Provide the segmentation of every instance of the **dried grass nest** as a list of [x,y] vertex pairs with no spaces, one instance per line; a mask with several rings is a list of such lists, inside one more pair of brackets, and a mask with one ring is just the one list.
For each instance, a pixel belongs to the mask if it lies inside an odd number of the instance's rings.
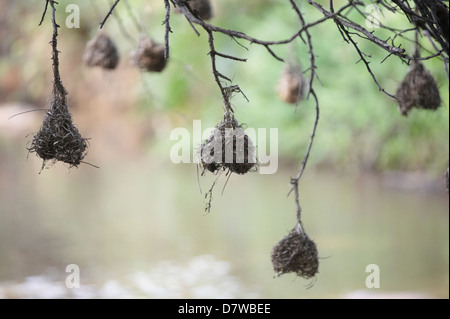
[[164,45],[158,43],[152,39],[145,35],[141,35],[137,48],[131,53],[133,59],[136,66],[145,71],[154,72],[161,72],[165,69],[167,62],[165,55],[165,49]]
[[294,272],[299,276],[308,279],[314,277],[318,272],[319,263],[318,258],[318,253],[316,245],[308,236],[306,233],[296,226],[291,232],[280,241],[272,250],[271,258],[274,270],[277,276],[287,273]]
[[292,65],[287,65],[284,70],[279,80],[277,87],[277,92],[280,99],[286,103],[295,104],[303,98],[304,90],[304,79],[301,72],[300,68]]
[[111,70],[116,68],[119,62],[119,55],[116,46],[111,38],[107,34],[103,32],[99,32],[96,36],[87,43],[83,57],[84,62],[87,66],[92,67],[98,66],[104,69]]
[[[189,5],[193,11],[197,13],[201,19],[205,20],[209,20],[213,17],[213,13],[211,4],[210,0],[186,0],[186,1]],[[177,13],[181,13],[180,9],[176,6],[175,11]]]
[[425,69],[424,65],[417,61],[413,61],[411,68],[398,88],[396,94],[398,101],[398,108],[402,115],[406,116],[410,110],[414,107],[421,109],[436,110],[441,104],[441,99],[438,87],[435,80],[429,71]]
[[86,139],[82,137],[73,122],[66,103],[65,99],[56,97],[51,103],[50,107],[45,116],[41,128],[34,136],[28,149],[29,153],[36,153],[43,161],[42,170],[48,161],[60,161],[76,167],[81,163],[87,152],[88,145]]
[[203,170],[202,175],[206,170],[216,174],[218,171],[227,169],[234,173],[241,174],[245,174],[257,167],[255,151],[255,146],[249,137],[245,132],[243,126],[239,124],[237,120],[232,116],[225,115],[224,119],[216,126],[208,139],[200,146],[199,153],[201,166]]

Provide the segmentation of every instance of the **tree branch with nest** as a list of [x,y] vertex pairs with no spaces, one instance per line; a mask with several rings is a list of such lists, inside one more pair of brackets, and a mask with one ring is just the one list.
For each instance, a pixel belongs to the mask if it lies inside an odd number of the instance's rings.
[[[316,9],[323,17],[310,22],[305,20],[305,11],[296,0],[288,0],[293,12],[298,18],[298,25],[291,35],[285,39],[265,40],[249,35],[245,32],[221,27],[205,21],[198,12],[192,8],[190,0],[164,0],[165,16],[163,23],[165,27],[165,57],[169,57],[170,48],[169,39],[172,30],[170,24],[170,14],[171,6],[183,14],[195,34],[200,35],[199,26],[207,34],[212,73],[215,81],[221,92],[224,102],[225,116],[224,121],[228,117],[234,121],[233,110],[230,101],[233,92],[242,92],[238,85],[231,85],[231,79],[218,69],[217,58],[246,63],[246,59],[222,53],[215,44],[215,35],[219,34],[227,36],[236,41],[237,45],[243,46],[238,40],[261,46],[277,61],[285,63],[285,59],[275,52],[274,47],[286,45],[299,40],[307,47],[309,58],[309,68],[304,72],[309,72],[306,88],[306,98],[313,97],[315,108],[315,119],[306,152],[298,173],[290,182],[291,186],[289,194],[294,192],[297,211],[297,225],[289,236],[282,240],[297,240],[295,249],[288,243],[282,241],[273,252],[274,264],[279,273],[293,271],[311,278],[317,271],[317,252],[301,226],[301,207],[299,189],[299,182],[303,175],[309,159],[318,125],[320,112],[319,99],[314,89],[318,68],[314,51],[313,40],[310,30],[324,23],[334,23],[342,39],[353,47],[359,58],[356,63],[362,61],[371,78],[379,90],[391,98],[398,100],[396,95],[387,92],[378,80],[371,66],[372,55],[366,52],[356,39],[361,39],[375,45],[388,54],[380,63],[392,57],[397,57],[401,63],[418,63],[422,60],[438,58],[442,60],[448,76],[449,35],[448,30],[448,6],[441,0],[384,0],[370,1],[370,5],[377,5],[391,13],[402,14],[413,24],[402,29],[397,29],[377,21],[377,27],[370,31],[361,24],[361,18],[366,21],[374,18],[366,10],[368,3],[357,0],[348,0],[335,10],[334,0],[329,0],[328,8],[314,0],[303,2]],[[298,246],[310,248],[311,266],[306,273],[300,264],[292,265],[293,260],[300,263],[299,255],[302,250]],[[417,53],[408,54],[404,42],[414,43],[416,47],[427,54],[421,58]],[[422,36],[431,42],[432,49],[425,49],[417,37],[420,31]],[[120,0],[116,0],[101,24],[102,27]],[[287,253],[292,253],[292,257],[284,258],[279,257]],[[379,34],[385,37],[387,32],[389,36],[384,41]],[[357,12],[357,17],[352,17],[351,12]],[[401,39],[401,43],[396,42]]]

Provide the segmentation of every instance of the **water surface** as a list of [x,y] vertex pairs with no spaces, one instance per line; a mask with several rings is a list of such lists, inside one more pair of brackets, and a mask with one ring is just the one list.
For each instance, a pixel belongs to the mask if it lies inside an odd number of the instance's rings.
[[[40,161],[34,158],[16,160],[15,148],[3,147],[0,186],[0,297],[5,298],[240,298],[336,298],[415,297],[448,298],[449,278],[449,242],[448,195],[443,192],[424,192],[412,187],[408,190],[393,188],[391,179],[368,175],[358,177],[311,169],[304,174],[300,187],[304,227],[311,238],[316,242],[320,257],[320,272],[314,280],[306,280],[289,273],[275,279],[270,258],[271,249],[295,224],[294,198],[287,198],[290,176],[295,174],[295,168],[283,168],[275,175],[251,174],[231,177],[222,195],[225,176],[221,177],[215,190],[210,214],[204,212],[204,194],[215,179],[211,176],[199,178],[203,194],[200,194],[195,165],[177,165],[148,157],[132,161],[103,161],[100,170],[85,166],[69,170],[59,163],[39,174]],[[66,267],[69,263],[80,266],[80,288],[69,289],[65,287]],[[377,264],[380,269],[380,289],[368,289],[365,284],[368,264]],[[402,181],[398,175],[394,180]]]

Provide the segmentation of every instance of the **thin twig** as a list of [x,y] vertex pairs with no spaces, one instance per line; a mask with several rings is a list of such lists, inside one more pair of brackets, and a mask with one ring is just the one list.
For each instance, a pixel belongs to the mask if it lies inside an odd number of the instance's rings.
[[233,56],[225,54],[218,52],[214,53],[218,56],[222,57],[223,58],[229,59],[242,62],[247,62],[247,59],[241,58],[240,58]]
[[59,26],[56,21],[56,11],[55,4],[58,2],[51,0],[49,0],[50,4],[52,8],[52,17],[53,33],[51,42],[52,48],[53,71],[54,79],[54,84],[53,93],[55,97],[61,98],[65,99],[67,92],[62,83],[61,80],[59,68],[59,52],[57,48],[57,44],[58,30]]
[[214,188],[217,183],[219,178],[223,173],[225,171],[221,171],[216,178],[210,188],[205,194],[204,198],[209,201],[205,204],[204,212],[205,211],[206,213],[210,213],[212,205],[212,198]]
[[316,114],[314,123],[312,131],[306,152],[305,157],[301,165],[299,172],[295,178],[291,178],[290,182],[292,186],[288,194],[288,197],[294,190],[296,207],[297,226],[297,230],[303,234],[303,230],[301,220],[301,216],[302,210],[300,202],[299,189],[299,182],[302,176],[307,164],[314,140],[319,120],[320,114],[319,102],[314,90],[312,89],[310,94],[314,97]]
[[361,60],[365,65],[368,72],[371,76],[373,80],[378,87],[379,91],[383,92],[384,93],[390,97],[394,99],[397,99],[395,95],[388,93],[379,83],[371,68],[370,67],[369,63],[366,58],[367,57],[371,57],[361,51],[357,44],[353,39],[349,33],[343,26],[338,24],[338,26],[346,36],[348,41],[352,44],[360,57]]
[[277,45],[282,45],[287,44],[292,42],[303,32],[308,29],[324,22],[340,14],[344,10],[349,7],[353,5],[352,3],[347,4],[334,14],[330,14],[321,19],[314,22],[306,25],[302,28],[296,32],[290,37],[284,40],[274,41],[266,41],[255,38],[247,35],[246,33],[238,31],[223,28],[210,24],[199,18],[195,17],[193,13],[189,10],[184,2],[180,2],[180,0],[173,0],[174,3],[176,3],[181,12],[186,18],[189,22],[197,35],[201,35],[199,33],[195,28],[194,24],[200,25],[206,30],[223,34],[229,36],[233,38],[237,38],[245,40],[252,44],[257,44],[265,47],[270,54],[276,59],[284,63],[284,60],[277,55],[275,53],[270,47]]
[[208,34],[209,43],[210,49],[209,56],[210,54],[214,78],[221,91],[221,92],[225,106],[226,113],[227,112],[234,112],[234,111],[231,106],[229,99],[229,97],[226,93],[225,89],[222,84],[219,78],[220,77],[224,78],[225,79],[229,79],[223,75],[217,70],[216,63],[216,55],[217,53],[215,49],[214,42],[213,32],[209,30],[206,30]]
[[335,22],[339,22],[342,25],[352,29],[366,36],[372,42],[376,44],[385,50],[392,53],[397,56],[401,57],[405,57],[405,50],[400,48],[391,46],[384,41],[375,36],[370,32],[359,25],[353,22],[343,18],[338,15],[334,15],[326,10],[321,6],[312,0],[308,0],[308,2],[320,11],[326,17],[332,18]]
[[91,163],[83,161],[81,161],[81,163],[86,164],[95,168],[98,168],[99,170],[100,167]]
[[169,0],[164,0],[166,13],[164,22],[163,23],[165,26],[165,50],[164,55],[165,53],[165,59],[168,59],[170,54],[169,43],[169,34],[173,32],[172,31],[170,25],[170,5]]
[[102,22],[100,24],[100,29],[102,29],[107,20],[114,10],[114,9],[119,2],[121,0],[116,0],[114,4],[112,6]]
[[315,102],[315,108],[316,112],[315,119],[312,131],[304,159],[302,162],[299,172],[295,178],[291,178],[291,181],[292,187],[288,194],[288,197],[292,191],[296,189],[297,189],[296,193],[297,191],[298,193],[298,183],[302,176],[307,164],[314,141],[315,136],[318,125],[320,114],[319,102],[316,94],[314,90],[312,88],[311,93],[311,94],[314,98]]
[[48,7],[48,5],[50,0],[46,0],[46,4],[44,10],[40,21],[38,25],[39,26],[41,26],[44,20]]
[[44,108],[40,108],[38,109],[34,109],[21,112],[15,114],[9,117],[8,120],[9,120],[19,115],[20,115],[32,112],[41,111],[45,111],[48,109]]
[[[306,99],[308,99],[310,95],[313,85],[314,78],[316,77],[316,72],[315,57],[313,48],[312,43],[312,39],[308,29],[304,29],[304,31],[303,31],[306,35],[306,39],[308,47],[310,65],[309,69],[310,73],[310,77],[309,78],[306,96]],[[299,18],[302,28],[302,30],[305,26],[305,21],[301,12],[294,0],[290,0],[294,10],[297,14]],[[296,107],[297,108],[298,106],[298,101]],[[301,34],[299,34],[299,37],[301,37]],[[330,1],[331,3],[332,5],[332,1]],[[300,91],[299,94],[301,93]]]

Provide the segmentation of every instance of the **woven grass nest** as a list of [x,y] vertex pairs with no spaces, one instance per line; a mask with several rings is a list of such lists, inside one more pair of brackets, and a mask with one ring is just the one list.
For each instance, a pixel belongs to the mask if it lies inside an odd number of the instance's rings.
[[98,66],[104,69],[111,70],[116,68],[119,62],[119,55],[116,46],[111,38],[104,32],[100,32],[92,39],[87,43],[83,57],[83,60],[86,65],[90,67],[94,67]]
[[319,263],[318,258],[318,253],[316,245],[308,236],[307,234],[297,227],[296,227],[273,248],[271,256],[272,262],[276,276],[292,272],[296,273],[297,275],[306,279],[314,277],[318,272]]
[[53,97],[50,107],[45,116],[41,128],[34,136],[28,149],[30,153],[36,153],[43,161],[42,170],[48,161],[56,162],[60,161],[76,167],[81,163],[87,152],[88,145],[86,139],[81,136],[77,128],[73,123],[71,115],[68,110],[65,98],[59,97]]
[[244,131],[244,129],[233,116],[226,115],[219,125],[217,125],[210,136],[200,147],[199,153],[200,157],[200,162],[203,172],[208,171],[215,173],[219,171],[228,169],[230,171],[241,175],[247,173],[256,167],[256,163],[255,146],[249,137]]
[[[196,12],[201,19],[204,20],[208,20],[212,18],[213,16],[212,6],[211,5],[210,0],[186,0],[186,1],[194,12]],[[180,9],[176,7],[175,10],[176,13],[181,13]]]
[[131,53],[133,59],[136,66],[145,71],[154,72],[161,72],[165,69],[167,62],[165,55],[165,49],[164,45],[158,43],[152,39],[145,35],[141,35],[137,48]]
[[398,108],[402,115],[406,116],[413,107],[421,109],[436,110],[441,104],[441,97],[435,80],[428,70],[426,70],[423,64],[417,61],[413,61],[411,68],[398,88],[395,96],[398,98]]

